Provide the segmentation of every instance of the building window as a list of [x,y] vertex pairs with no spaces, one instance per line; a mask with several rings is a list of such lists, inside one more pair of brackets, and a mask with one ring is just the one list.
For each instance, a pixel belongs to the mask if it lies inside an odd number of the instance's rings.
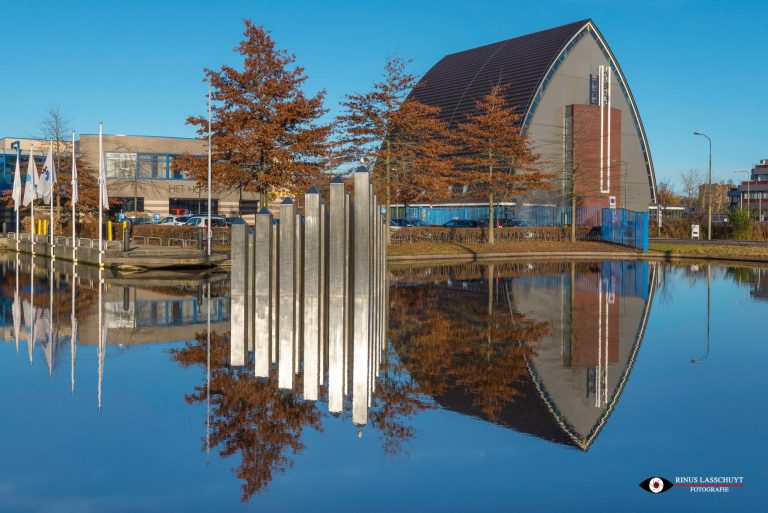
[[138,209],[134,209],[134,197],[117,197],[115,198],[109,198],[112,200],[117,200],[119,203],[116,205],[110,207],[110,213],[125,212],[131,212],[135,211],[144,212],[144,197],[137,197]]
[[250,214],[257,214],[259,209],[259,200],[241,200],[239,209],[241,215]]
[[137,154],[133,152],[105,152],[106,164],[106,176],[109,178],[118,178],[131,179],[135,178]]
[[[174,215],[201,214],[207,214],[208,205],[207,204],[207,199],[203,198],[169,198],[169,214]],[[211,205],[212,214],[218,214],[218,200],[213,198]]]
[[172,155],[169,160],[170,160],[169,166],[168,168],[169,172],[168,174],[168,178],[173,179],[187,179],[187,172],[181,169],[176,165],[176,161],[175,156]]
[[167,162],[168,158],[166,154],[139,154],[138,165],[138,174],[139,178],[148,179],[163,179],[167,178]]

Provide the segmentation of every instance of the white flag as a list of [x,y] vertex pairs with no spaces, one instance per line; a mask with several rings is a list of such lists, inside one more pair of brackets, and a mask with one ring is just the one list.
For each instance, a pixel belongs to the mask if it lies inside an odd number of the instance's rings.
[[106,165],[105,158],[103,153],[100,154],[99,173],[99,184],[101,188],[102,209],[107,210],[109,209],[109,203],[107,191],[106,178]]
[[18,293],[16,293],[14,299],[12,307],[13,324],[14,334],[17,348],[18,350],[18,345],[19,337],[21,326],[21,306],[19,298]]
[[72,164],[72,177],[71,184],[72,188],[71,201],[74,206],[79,200],[79,191],[76,161],[77,160],[73,159]]
[[17,158],[15,168],[12,195],[15,210],[18,211],[20,206],[21,206],[23,193],[22,193],[20,173],[20,158],[17,154]]
[[53,184],[55,184],[56,178],[55,164],[54,163],[52,147],[50,147],[40,175],[40,184],[38,188],[38,197],[43,198],[45,205],[50,204],[53,190]]
[[27,206],[34,200],[39,198],[37,190],[39,179],[33,154],[30,153],[25,184],[23,202],[23,206]]

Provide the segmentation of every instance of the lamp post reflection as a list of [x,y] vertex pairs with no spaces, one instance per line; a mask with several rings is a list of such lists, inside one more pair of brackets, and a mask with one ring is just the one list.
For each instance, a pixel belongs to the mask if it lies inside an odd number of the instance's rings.
[[691,361],[692,364],[698,364],[709,357],[710,351],[710,334],[711,312],[711,266],[707,263],[707,320],[706,337],[707,343],[706,352],[701,357],[697,358],[692,358]]

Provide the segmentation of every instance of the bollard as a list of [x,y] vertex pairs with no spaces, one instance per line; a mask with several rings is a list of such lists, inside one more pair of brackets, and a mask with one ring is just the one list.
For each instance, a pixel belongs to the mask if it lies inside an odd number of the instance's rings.
[[371,225],[370,204],[370,175],[362,165],[354,174],[353,241],[353,254],[351,258],[354,263],[352,284],[354,301],[353,320],[353,366],[352,370],[353,402],[353,422],[357,425],[364,425],[367,421],[368,396],[369,392],[369,352],[370,318],[370,229]]
[[279,268],[278,291],[279,296],[278,351],[278,387],[290,390],[293,386],[295,350],[294,349],[295,337],[294,331],[295,313],[295,263],[296,259],[295,246],[296,240],[295,227],[296,221],[295,206],[291,198],[287,198],[280,204],[279,249]]
[[337,413],[342,411],[344,394],[345,323],[346,317],[345,296],[347,268],[346,253],[346,226],[345,205],[346,197],[344,180],[340,177],[336,177],[330,184],[328,255],[328,404],[330,412]]
[[255,217],[254,234],[253,270],[254,276],[254,355],[255,375],[261,377],[268,377],[271,364],[270,352],[272,328],[272,314],[271,310],[272,286],[271,272],[273,264],[273,219],[270,211],[264,207]]
[[113,228],[112,221],[108,221],[107,224],[107,240],[112,242],[113,238]]
[[248,273],[247,264],[247,238],[246,225],[233,225],[231,235],[231,307],[230,361],[230,366],[241,366],[245,365],[247,324],[246,314],[247,290],[247,277]]
[[318,395],[320,338],[320,275],[322,271],[320,265],[320,236],[321,229],[320,206],[320,196],[317,188],[313,187],[305,194],[304,213],[303,267],[304,317],[303,327],[304,398],[310,400],[316,400]]

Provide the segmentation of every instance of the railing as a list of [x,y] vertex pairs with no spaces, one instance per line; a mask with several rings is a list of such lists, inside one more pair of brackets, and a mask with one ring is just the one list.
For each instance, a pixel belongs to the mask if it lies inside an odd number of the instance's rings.
[[614,209],[604,208],[602,215],[602,221],[601,232],[603,241],[615,243],[634,247],[646,251],[648,250],[648,212],[637,212],[624,209]]
[[[400,218],[417,219],[427,225],[441,225],[452,220],[469,220],[488,221],[488,205],[453,206],[448,204],[432,206],[394,207],[392,213],[393,218]],[[562,226],[571,225],[571,206],[521,204],[519,205],[503,205],[494,207],[494,219],[512,219],[525,222],[528,227]],[[594,206],[576,206],[576,226],[601,226],[602,207]]]

